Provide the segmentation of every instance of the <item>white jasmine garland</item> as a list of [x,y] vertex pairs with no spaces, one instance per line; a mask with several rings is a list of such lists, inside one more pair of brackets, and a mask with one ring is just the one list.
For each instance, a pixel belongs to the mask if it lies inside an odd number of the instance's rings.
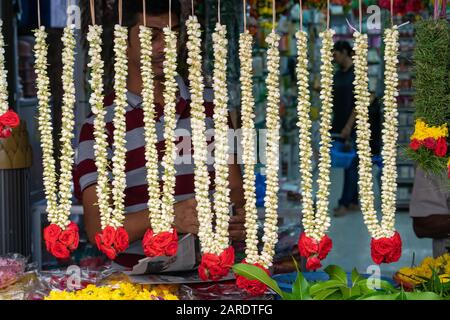
[[229,236],[228,232],[229,222],[229,216],[230,192],[228,178],[228,101],[227,79],[226,79],[228,44],[226,36],[226,27],[218,23],[212,36],[213,40],[214,56],[214,72],[213,77],[214,85],[214,102],[215,108],[214,112],[215,136],[215,160],[214,164],[215,172],[215,181],[214,208],[216,219],[216,229],[214,235],[214,241],[212,249],[214,253],[219,254],[229,246]]
[[162,165],[164,170],[162,179],[164,183],[163,187],[161,209],[161,221],[160,225],[152,226],[155,232],[158,233],[166,231],[170,233],[174,219],[173,206],[175,201],[174,196],[176,178],[176,173],[174,165],[176,155],[175,144],[176,114],[176,98],[177,84],[175,80],[177,64],[177,36],[176,32],[172,31],[170,27],[164,27],[165,45],[164,51],[165,55],[164,67],[165,83],[165,89],[163,94],[165,103],[164,114],[164,125],[165,153],[163,157]]
[[333,36],[335,32],[331,29],[327,29],[320,34],[322,40],[321,57],[322,61],[321,70],[321,86],[320,97],[322,102],[322,106],[320,114],[321,121],[320,126],[320,131],[321,141],[319,151],[320,155],[319,164],[319,176],[317,182],[318,186],[317,201],[317,211],[313,223],[309,214],[305,220],[306,224],[304,228],[310,230],[315,229],[309,235],[317,241],[320,241],[330,226],[330,218],[328,213],[329,201],[330,172],[331,162],[330,152],[331,142],[331,136],[330,131],[332,126],[333,80],[333,67],[332,63],[333,57]]
[[5,64],[5,45],[3,33],[2,30],[3,22],[0,18],[0,115],[1,115],[8,111],[8,102],[7,79],[7,72]]
[[359,161],[359,182],[361,207],[363,214],[365,223],[372,237],[376,239],[383,237],[383,231],[378,223],[376,212],[374,205],[373,183],[372,170],[372,161],[370,145],[370,138],[371,134],[368,114],[368,110],[370,103],[370,95],[368,89],[368,77],[367,54],[368,48],[367,39],[367,35],[355,31],[355,54],[354,58],[355,70],[355,79],[354,83],[355,87],[356,106],[357,138],[357,142]]
[[[70,222],[69,218],[71,206],[71,173],[73,162],[73,151],[71,143],[73,138],[74,117],[73,110],[75,102],[75,91],[73,80],[75,40],[74,35],[74,26],[67,26],[64,30],[62,41],[64,49],[62,54],[63,62],[63,73],[62,77],[64,93],[63,97],[62,116],[62,125],[60,142],[62,146],[60,159],[61,171],[59,186],[57,182],[55,166],[51,112],[49,101],[50,97],[49,84],[49,80],[47,72],[47,60],[48,48],[46,42],[47,34],[44,27],[38,28],[35,32],[36,41],[35,48],[35,67],[37,78],[39,113],[38,118],[43,161],[43,180],[47,203],[48,220],[52,224],[57,224],[63,231]],[[59,208],[58,205],[58,193],[59,195]]]
[[303,216],[302,221],[304,230],[308,236],[314,235],[315,228],[314,219],[315,217],[313,195],[312,164],[312,158],[313,152],[311,142],[311,132],[312,122],[310,116],[310,105],[309,83],[308,60],[307,33],[303,31],[296,32],[297,44],[297,51],[298,55],[297,68],[298,100],[297,110],[299,119],[297,124],[299,129],[299,151],[302,197],[302,214]]
[[207,166],[207,143],[205,133],[206,129],[205,120],[205,113],[203,101],[203,88],[204,90],[202,71],[201,48],[201,28],[196,16],[190,16],[186,22],[188,38],[187,42],[189,73],[189,80],[191,88],[191,113],[192,143],[194,151],[193,157],[195,166],[194,176],[195,174],[195,196],[197,203],[197,208],[199,224],[199,231],[198,235],[203,253],[213,253],[214,234],[212,228],[212,217],[211,202],[209,198],[209,193],[210,179]]
[[95,163],[98,175],[96,189],[102,229],[109,225],[112,211],[109,200],[111,192],[109,183],[108,170],[108,155],[107,151],[108,147],[105,118],[106,112],[103,101],[103,86],[104,64],[101,56],[102,36],[103,31],[102,26],[96,25],[94,26],[90,25],[87,37],[89,44],[89,49],[88,54],[90,58],[88,66],[91,70],[89,83],[92,91],[89,101],[92,111],[95,116],[94,121],[94,149]]
[[397,104],[398,88],[398,75],[397,71],[398,59],[398,49],[399,45],[398,41],[399,33],[396,25],[385,30],[385,53],[384,57],[385,61],[385,80],[384,103],[385,107],[384,114],[385,119],[383,126],[383,148],[382,153],[383,161],[382,194],[382,209],[383,215],[381,225],[383,235],[388,238],[393,236],[395,229],[395,220],[397,187],[397,166],[396,162],[397,152],[398,126],[398,108]]
[[255,166],[255,150],[254,117],[255,119],[254,108],[253,85],[252,76],[253,72],[252,67],[252,36],[247,29],[240,35],[239,44],[241,95],[242,99],[241,104],[242,134],[242,153],[244,169],[243,180],[246,219],[245,223],[246,233],[246,261],[251,264],[257,263],[259,259],[258,244],[258,238],[257,233],[258,229],[257,222],[258,218],[256,206],[254,164]]
[[156,123],[156,114],[154,108],[154,89],[152,59],[152,31],[150,27],[140,26],[140,32],[139,36],[141,41],[141,72],[144,85],[142,90],[143,104],[142,102],[144,117],[145,154],[147,173],[148,193],[149,197],[148,206],[150,221],[152,226],[156,226],[160,225],[160,209],[161,205],[158,166],[158,153],[156,147],[157,142]]
[[114,126],[114,155],[112,159],[112,171],[113,175],[112,190],[112,195],[114,207],[110,221],[110,225],[117,228],[123,226],[124,212],[124,193],[126,186],[126,176],[125,172],[126,156],[126,109],[128,105],[127,100],[127,75],[128,67],[127,52],[128,30],[125,26],[115,25],[114,40],[115,66],[114,64],[115,76],[114,88],[116,96],[115,101],[115,110],[113,122]]
[[46,42],[47,34],[43,26],[35,30],[35,36],[36,40],[34,49],[35,53],[35,71],[37,76],[36,80],[37,86],[38,108],[38,122],[42,152],[43,170],[43,182],[45,194],[47,202],[47,207],[48,219],[50,223],[57,224],[61,227],[66,227],[59,225],[57,201],[57,184],[55,164],[55,160],[53,154],[53,130],[52,125],[51,110],[49,102],[50,100],[50,84],[47,71],[47,61],[48,47]]
[[60,166],[59,187],[59,197],[60,201],[59,206],[59,223],[60,227],[69,225],[69,217],[72,204],[72,194],[71,190],[72,180],[72,171],[74,156],[74,151],[72,145],[72,141],[74,137],[73,129],[75,125],[74,119],[75,93],[74,77],[75,53],[76,42],[74,33],[75,27],[73,24],[64,28],[62,40],[64,49],[62,55],[63,66],[62,75],[62,83],[64,92],[63,96],[62,113],[62,128],[60,140],[61,146]]
[[279,62],[280,58],[279,53],[279,36],[273,31],[267,36],[266,41],[269,47],[267,53],[267,57],[268,75],[266,79],[266,83],[268,91],[266,120],[267,132],[267,150],[266,154],[267,158],[266,169],[266,195],[264,199],[265,205],[265,211],[264,234],[263,238],[264,246],[259,259],[262,266],[268,268],[272,265],[274,253],[274,249],[278,239],[278,233],[277,220],[279,180],[278,181],[279,165],[279,144],[280,136],[279,132],[280,128],[279,107],[280,98],[279,85]]

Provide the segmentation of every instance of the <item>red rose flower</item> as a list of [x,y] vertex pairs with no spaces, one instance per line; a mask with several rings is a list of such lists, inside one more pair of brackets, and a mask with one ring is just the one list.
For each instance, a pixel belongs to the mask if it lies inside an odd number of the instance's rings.
[[426,148],[430,150],[434,150],[436,147],[436,140],[433,138],[426,138],[423,142],[423,144]]
[[20,123],[20,120],[18,116],[14,111],[10,110],[1,115],[0,118],[0,124],[1,124],[6,127],[13,128],[17,127]]
[[322,267],[321,262],[321,261],[317,256],[313,256],[307,259],[306,268],[309,270],[316,270]]
[[178,247],[178,237],[176,232],[173,228],[172,232],[162,232],[158,234],[154,234],[153,230],[149,229],[145,234],[142,242],[145,254],[150,257],[161,256],[172,256],[176,255]]
[[79,241],[78,232],[72,229],[67,228],[67,229],[61,232],[59,236],[58,240],[70,250],[74,250],[77,246]]
[[78,225],[72,221],[71,221],[67,227],[67,229],[69,229],[73,230],[77,232],[79,231]]
[[417,13],[421,11],[422,9],[422,1],[420,0],[409,0],[406,4],[405,8],[406,12],[411,13]]
[[128,234],[124,228],[122,227],[121,227],[116,230],[116,232],[114,242],[114,246],[116,250],[117,253],[125,251],[128,248],[129,244],[129,238]]
[[305,232],[303,232],[300,237],[298,243],[298,248],[301,256],[309,258],[308,257],[319,252],[319,243],[315,240],[312,238],[307,236]]
[[58,241],[55,241],[51,246],[51,251],[50,251],[56,258],[61,259],[65,259],[69,258],[70,254],[70,252],[68,248],[64,245]]
[[45,228],[44,231],[44,240],[47,242],[51,243],[55,243],[58,239],[62,231],[60,227],[58,225],[54,224],[51,224]]
[[12,134],[12,132],[10,128],[5,128],[0,125],[0,138],[5,138],[5,139],[10,137]]
[[402,241],[400,236],[398,232],[394,232],[396,233],[390,238],[371,239],[371,255],[374,262],[378,264],[385,263],[389,263],[398,261],[401,256],[402,248]]
[[329,235],[324,235],[321,240],[319,244],[319,249],[318,254],[319,252],[318,258],[321,260],[325,259],[332,248],[332,240],[327,236]]
[[209,253],[203,254],[201,263],[199,267],[199,276],[203,281],[210,280],[216,281],[220,279],[228,274],[234,262],[235,255],[234,254],[234,247],[227,247],[219,256],[215,254]]
[[447,153],[447,143],[445,138],[442,137],[437,140],[437,142],[436,147],[434,151],[436,155],[436,156],[440,157],[444,157]]
[[101,240],[104,245],[108,246],[112,246],[114,242],[116,234],[116,230],[115,228],[111,226],[106,226],[102,231],[101,236]]
[[[265,293],[267,289],[267,286],[263,283],[258,280],[250,280],[243,276],[237,275],[236,278],[236,286],[244,290],[252,296],[259,296]],[[268,270],[261,266],[262,265],[255,263],[257,264],[253,264],[267,273],[266,274],[270,275]],[[247,263],[245,260],[241,262],[243,263]]]
[[109,259],[113,260],[116,258],[117,254],[116,250],[113,246],[116,239],[116,235],[117,233],[115,228],[111,226],[107,226],[107,227],[103,229],[101,233],[96,234],[95,238],[97,246],[99,250],[106,254],[106,255]]
[[421,146],[421,142],[419,140],[415,139],[414,139],[410,142],[409,146],[412,150],[417,151]]

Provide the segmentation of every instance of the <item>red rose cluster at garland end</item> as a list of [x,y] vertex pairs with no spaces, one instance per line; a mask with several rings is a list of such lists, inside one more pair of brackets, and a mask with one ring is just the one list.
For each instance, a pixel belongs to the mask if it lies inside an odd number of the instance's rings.
[[17,127],[20,123],[20,120],[18,116],[14,111],[10,110],[1,115],[0,118],[0,138],[8,138],[10,137],[12,132],[11,132],[13,128]]
[[374,262],[378,264],[385,263],[390,263],[398,261],[400,259],[402,251],[402,241],[400,236],[398,232],[395,232],[393,236],[389,238],[385,238],[387,237],[376,239],[372,238],[371,243],[371,255]]
[[79,241],[78,225],[71,221],[64,231],[59,226],[55,224],[51,224],[44,229],[44,238],[47,250],[54,256],[59,259],[65,259],[69,258],[71,253],[78,247]]
[[123,227],[115,228],[111,226],[108,226],[103,229],[101,233],[96,234],[95,239],[97,246],[99,250],[106,254],[109,259],[114,260],[118,253],[125,251],[128,247],[129,243],[129,239],[128,234]]
[[411,137],[411,141],[409,145],[410,149],[414,151],[418,151],[422,147],[432,152],[435,156],[440,157],[445,157],[447,153],[448,149],[447,143],[448,131],[447,123],[440,126],[434,126],[428,125],[425,121],[421,119],[417,119],[415,125],[415,131]]
[[163,232],[156,234],[150,229],[148,229],[143,238],[142,243],[145,255],[149,257],[164,256],[176,256],[178,249],[178,236],[175,230],[173,228],[171,232]]
[[[267,291],[267,286],[263,283],[258,280],[250,280],[243,276],[237,275],[236,276],[236,286],[244,290],[248,293],[253,296],[259,296],[263,294]],[[265,272],[266,274],[270,276],[270,274],[268,270],[256,262],[255,264],[252,264]],[[248,264],[245,259],[241,262],[244,264]]]
[[233,266],[235,257],[234,248],[230,246],[226,249],[219,255],[211,253],[204,253],[198,270],[200,278],[204,281],[208,280],[217,281],[224,277],[228,275],[231,268]]
[[326,234],[321,238],[320,242],[308,236],[303,232],[300,237],[298,243],[299,252],[301,256],[307,258],[307,262],[306,266],[308,270],[315,270],[321,268],[321,260],[325,259],[330,251],[332,247],[332,241]]

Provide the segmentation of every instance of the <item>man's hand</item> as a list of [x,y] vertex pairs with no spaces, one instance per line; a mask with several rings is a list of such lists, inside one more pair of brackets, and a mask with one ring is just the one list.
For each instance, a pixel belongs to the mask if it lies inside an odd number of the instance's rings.
[[341,134],[341,136],[344,140],[348,140],[350,137],[352,129],[351,127],[346,126],[342,129]]
[[239,208],[241,209],[236,209],[236,215],[231,217],[230,216],[229,226],[229,230],[230,238],[234,241],[241,241],[245,239],[245,212],[243,208]]
[[183,201],[177,202],[174,206],[174,211],[175,215],[174,224],[175,228],[178,233],[187,233],[198,234],[199,228],[198,216],[196,208],[197,204],[196,199],[192,198]]

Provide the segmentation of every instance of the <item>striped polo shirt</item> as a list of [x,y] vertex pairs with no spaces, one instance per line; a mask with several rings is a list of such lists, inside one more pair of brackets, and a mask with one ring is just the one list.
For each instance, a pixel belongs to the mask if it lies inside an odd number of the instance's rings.
[[[126,112],[126,174],[125,207],[126,213],[136,212],[147,208],[148,194],[147,190],[144,129],[142,102],[142,98],[128,91],[127,96],[128,105]],[[176,177],[175,200],[180,201],[194,197],[194,164],[191,156],[193,152],[191,141],[190,100],[189,90],[181,77],[177,77],[178,88],[176,108],[176,133],[177,157],[175,161]],[[74,181],[75,196],[81,200],[82,192],[88,187],[96,183],[98,175],[95,164],[93,127],[94,115],[90,114],[81,128],[75,160]],[[110,162],[113,154],[112,148],[113,142],[114,95],[105,98],[105,106],[107,111],[105,119],[108,138],[108,158]],[[213,89],[205,89],[204,100],[208,144],[211,148],[214,123],[213,122]],[[158,140],[157,147],[159,160],[160,162],[164,154],[165,143],[164,138],[164,106],[155,103],[155,108],[157,115],[156,129]],[[208,169],[211,179],[211,192],[213,192],[214,167],[209,161]],[[161,180],[163,169],[159,162],[159,177],[162,188]],[[113,176],[110,171],[110,182]]]

